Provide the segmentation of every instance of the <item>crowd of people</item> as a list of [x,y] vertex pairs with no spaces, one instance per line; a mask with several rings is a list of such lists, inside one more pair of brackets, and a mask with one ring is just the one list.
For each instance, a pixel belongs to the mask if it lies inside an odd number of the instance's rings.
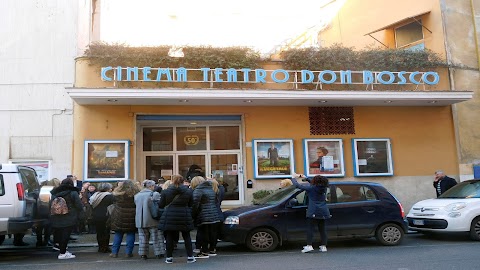
[[[165,259],[165,263],[173,263],[173,252],[179,241],[179,234],[183,238],[187,255],[187,263],[194,263],[196,259],[216,256],[217,241],[223,219],[221,208],[225,190],[215,179],[207,179],[199,166],[192,165],[186,177],[175,175],[163,183],[154,180],[134,181],[120,181],[114,186],[108,182],[95,185],[91,183],[79,181],[72,174],[63,180],[49,181],[43,184],[54,186],[51,191],[49,223],[36,227],[37,246],[53,245],[54,249],[59,251],[58,259],[71,259],[77,257],[68,250],[68,243],[74,233],[95,233],[98,245],[98,252],[107,253],[113,258],[118,258],[124,236],[126,243],[124,257],[132,258],[136,234],[138,234],[138,255],[145,260],[149,258],[149,242],[153,242],[153,253],[156,259]],[[197,228],[195,248],[193,248],[190,232]],[[112,248],[109,247],[110,237],[114,232]]]

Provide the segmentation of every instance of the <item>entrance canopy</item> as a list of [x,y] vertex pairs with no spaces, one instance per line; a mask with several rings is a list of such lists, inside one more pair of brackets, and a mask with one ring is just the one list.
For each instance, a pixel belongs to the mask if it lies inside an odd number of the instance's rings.
[[81,105],[174,105],[179,106],[183,105],[210,106],[325,106],[446,106],[469,100],[473,97],[473,91],[379,91],[375,90],[367,91],[361,91],[289,90],[247,90],[213,89],[182,89],[174,88],[152,89],[94,88],[66,88],[67,93],[77,103]]

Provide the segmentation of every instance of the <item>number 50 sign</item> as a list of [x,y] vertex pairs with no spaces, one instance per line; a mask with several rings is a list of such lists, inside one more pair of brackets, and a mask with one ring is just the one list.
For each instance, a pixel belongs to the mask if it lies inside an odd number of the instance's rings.
[[198,144],[200,139],[199,140],[199,136],[195,135],[188,135],[184,137],[184,143],[187,145],[196,145]]

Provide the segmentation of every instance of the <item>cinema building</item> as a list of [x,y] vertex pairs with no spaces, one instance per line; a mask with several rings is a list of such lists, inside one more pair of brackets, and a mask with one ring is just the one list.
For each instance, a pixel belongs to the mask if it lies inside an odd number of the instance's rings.
[[[420,71],[416,70],[391,71],[387,70],[334,70],[327,67],[317,70],[286,68],[281,59],[274,59],[255,68],[210,66],[206,67],[172,66],[118,65],[114,63],[93,64],[87,56],[76,59],[75,86],[65,89],[74,102],[73,172],[90,181],[121,180],[168,179],[175,174],[185,175],[192,164],[200,165],[208,177],[214,177],[226,187],[225,206],[251,204],[254,191],[278,189],[280,180],[290,177],[294,172],[312,176],[318,174],[326,175],[333,181],[367,181],[380,182],[399,198],[407,209],[417,200],[435,196],[432,184],[434,170],[441,169],[458,179],[472,175],[472,162],[463,164],[459,155],[459,128],[464,127],[465,115],[461,115],[463,103],[475,104],[473,84],[467,82],[452,84],[465,70],[453,74],[451,69],[443,68]],[[352,35],[347,39],[342,37],[338,28],[345,14],[357,17],[368,5],[358,7],[348,0],[330,26],[319,32],[319,41],[335,43],[340,40],[350,47],[355,42],[360,46],[378,41],[391,48],[403,33],[415,32],[419,39],[406,45],[432,49],[444,56],[444,39],[440,6],[436,1],[421,1],[431,3],[414,10],[401,2],[393,20],[389,13],[364,19],[359,25],[362,31],[351,25],[343,29]],[[383,1],[372,1],[383,6]],[[399,28],[407,25],[403,32]]]

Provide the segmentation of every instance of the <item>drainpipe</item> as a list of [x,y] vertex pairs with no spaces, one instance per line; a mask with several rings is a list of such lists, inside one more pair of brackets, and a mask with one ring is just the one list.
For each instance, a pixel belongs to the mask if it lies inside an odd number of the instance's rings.
[[[480,54],[479,43],[476,25],[476,19],[475,14],[476,16],[474,1],[472,0],[470,0],[470,4],[472,16],[473,32],[473,36],[475,43],[476,53],[477,57],[478,67],[479,73],[480,71]],[[474,174],[473,169],[473,165],[477,164],[478,166],[478,160],[474,160],[473,164],[472,165],[472,174]]]
[[477,36],[476,22],[475,15],[476,14],[475,11],[474,1],[472,0],[470,0],[470,3],[472,15],[473,33],[475,44],[477,57],[478,67],[480,72],[480,59],[479,44]]

